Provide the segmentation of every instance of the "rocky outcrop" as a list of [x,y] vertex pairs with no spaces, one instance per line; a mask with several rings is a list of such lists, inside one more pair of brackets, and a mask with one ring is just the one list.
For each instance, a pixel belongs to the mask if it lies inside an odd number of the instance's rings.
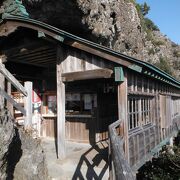
[[13,172],[13,168],[10,168],[9,158],[8,158],[10,153],[9,152],[11,146],[15,136],[15,130],[13,125],[12,120],[9,116],[6,111],[2,110],[0,112],[0,179],[5,179],[9,177],[10,176],[11,178],[12,173],[7,172],[11,169]]
[[41,146],[40,141],[36,141],[38,140],[32,138],[31,135],[16,127],[15,127],[12,119],[8,113],[7,111],[3,110],[0,115],[0,143],[1,141],[0,148],[0,179],[2,180],[6,179],[25,180],[30,180],[34,179],[39,180],[44,180],[48,179],[47,169],[46,166],[45,159],[45,155]]
[[21,142],[22,155],[19,161],[16,165],[14,172],[14,179],[17,180],[33,180],[31,179],[40,180],[44,180],[48,179],[48,175],[45,160],[45,155],[41,146],[40,141],[33,139],[31,135],[24,133],[24,131],[20,130],[19,133],[19,135]]
[[115,50],[145,61],[147,61],[156,65],[163,59],[167,62],[167,66],[169,66],[172,73],[176,78],[180,79],[180,62],[180,47],[171,41],[165,36],[158,31],[154,31],[150,34],[144,30],[141,18],[137,9],[135,0],[77,0],[73,1],[59,0],[23,0],[24,5],[25,5],[28,12],[32,18],[40,20],[72,33],[85,38],[109,47]]
[[140,20],[137,13],[136,9],[133,3],[128,3],[123,0],[100,0],[96,1],[82,0],[71,1],[59,0],[53,0],[49,1],[45,0],[39,0],[35,1],[27,0],[23,0],[24,3],[31,18],[37,19],[47,23],[55,26],[59,28],[80,36],[94,41],[109,47],[111,47],[118,51],[125,52],[133,53],[140,57],[140,53],[142,52],[143,44],[142,36],[140,28]]
[[165,60],[163,61],[167,62],[167,66],[169,66],[169,70],[171,75],[173,75],[176,79],[180,80],[180,46],[171,41],[166,35],[164,35],[159,31],[154,31],[152,35],[152,40],[150,41],[146,40],[145,42],[144,55],[144,59],[149,62],[156,65],[156,64],[160,62],[160,60]]

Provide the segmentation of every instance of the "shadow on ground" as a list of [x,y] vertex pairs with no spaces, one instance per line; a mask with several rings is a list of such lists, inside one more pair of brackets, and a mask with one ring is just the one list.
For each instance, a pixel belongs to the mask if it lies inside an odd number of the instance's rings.
[[[103,179],[106,172],[107,170],[108,172],[108,148],[107,144],[105,147],[103,143],[98,144],[93,146],[87,151],[82,155],[80,159],[75,172],[72,179],[74,180],[79,179],[85,179],[85,175],[86,173],[86,177],[88,180],[97,179]],[[87,172],[85,173],[85,165],[87,168]],[[107,179],[109,178],[107,177],[106,177]]]

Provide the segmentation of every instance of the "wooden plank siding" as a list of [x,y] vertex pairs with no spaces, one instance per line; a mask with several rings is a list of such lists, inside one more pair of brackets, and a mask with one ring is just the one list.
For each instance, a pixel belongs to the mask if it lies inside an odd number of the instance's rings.
[[53,138],[57,137],[57,117],[52,117],[48,118],[43,118],[43,120],[41,126],[41,136],[44,137],[49,137]]
[[93,144],[95,141],[95,123],[96,123],[94,118],[88,117],[90,118],[86,117],[82,118],[78,117],[66,117],[66,139],[70,141],[73,141],[81,143],[88,143]]
[[[177,91],[174,87],[169,87],[161,82],[157,80],[153,80],[152,78],[144,76],[144,77],[132,72],[128,71],[128,108],[129,114],[128,112],[129,140],[129,156],[130,164],[133,170],[137,170],[142,164],[151,157],[154,152],[154,150],[159,143],[169,137],[171,137],[173,132],[177,130],[176,124],[177,124],[180,118],[180,97],[176,95]],[[144,103],[144,100],[142,101],[139,99],[147,99],[147,103]],[[148,117],[148,121],[144,118]],[[135,125],[132,123],[136,123]]]
[[78,50],[74,48],[64,46],[63,50],[65,53],[67,57],[62,63],[62,73],[68,73],[79,72],[83,71],[84,72],[90,70],[94,70],[106,68],[104,69],[112,69],[113,71],[113,64],[104,60],[104,59],[94,55]]

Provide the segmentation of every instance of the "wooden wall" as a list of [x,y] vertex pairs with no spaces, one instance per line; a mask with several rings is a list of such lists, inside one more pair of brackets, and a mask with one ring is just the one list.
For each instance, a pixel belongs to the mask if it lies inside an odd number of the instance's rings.
[[53,138],[56,137],[57,129],[57,118],[55,117],[50,117],[48,118],[44,118],[43,122],[42,120],[41,129],[41,136],[44,137],[49,137]]
[[[131,166],[135,169],[143,164],[147,159],[151,157],[151,155],[155,153],[153,149],[160,143],[167,138],[172,136],[174,131],[177,131],[177,127],[176,125],[179,120],[180,122],[180,105],[179,107],[180,97],[177,96],[178,90],[161,82],[145,76],[143,78],[141,75],[130,72],[128,72],[128,100],[130,101],[128,104],[128,120],[129,124],[132,119],[138,124],[135,128],[129,125],[129,162]],[[147,124],[143,119],[143,113],[145,113],[144,108],[149,109],[148,114],[146,111],[146,118],[149,117]],[[142,104],[143,97],[149,101],[150,101],[150,105]],[[133,111],[134,103],[136,107]],[[132,113],[131,118],[129,117]]]
[[93,144],[95,141],[95,131],[96,125],[95,118],[89,117],[66,117],[66,139],[70,141],[78,142],[83,143],[88,143]]
[[110,63],[99,57],[85,52],[74,48],[68,47],[69,48],[65,47],[63,48],[64,54],[64,59],[65,59],[62,63],[62,73],[66,73],[82,71],[92,70],[104,68],[113,69],[113,67],[112,63]]

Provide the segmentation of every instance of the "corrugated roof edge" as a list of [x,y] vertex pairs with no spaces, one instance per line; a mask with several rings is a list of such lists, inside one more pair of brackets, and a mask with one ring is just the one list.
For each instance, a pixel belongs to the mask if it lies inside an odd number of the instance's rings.
[[40,21],[39,21],[25,17],[17,16],[7,15],[2,19],[4,20],[0,22],[1,24],[7,21],[19,21],[23,23],[33,24],[40,27],[45,29],[49,31],[52,31],[58,35],[59,35],[70,38],[71,39],[80,42],[93,48],[95,48],[101,51],[103,51],[112,55],[118,56],[122,58],[124,58],[129,61],[135,63],[144,67],[151,71],[155,72],[161,76],[171,81],[173,83],[167,83],[179,88],[180,88],[180,81],[177,80],[165,72],[151,64],[137,59],[121,53],[115,51],[111,49],[106,47],[90,41],[74,35],[65,31],[61,30],[57,28],[47,24]]

